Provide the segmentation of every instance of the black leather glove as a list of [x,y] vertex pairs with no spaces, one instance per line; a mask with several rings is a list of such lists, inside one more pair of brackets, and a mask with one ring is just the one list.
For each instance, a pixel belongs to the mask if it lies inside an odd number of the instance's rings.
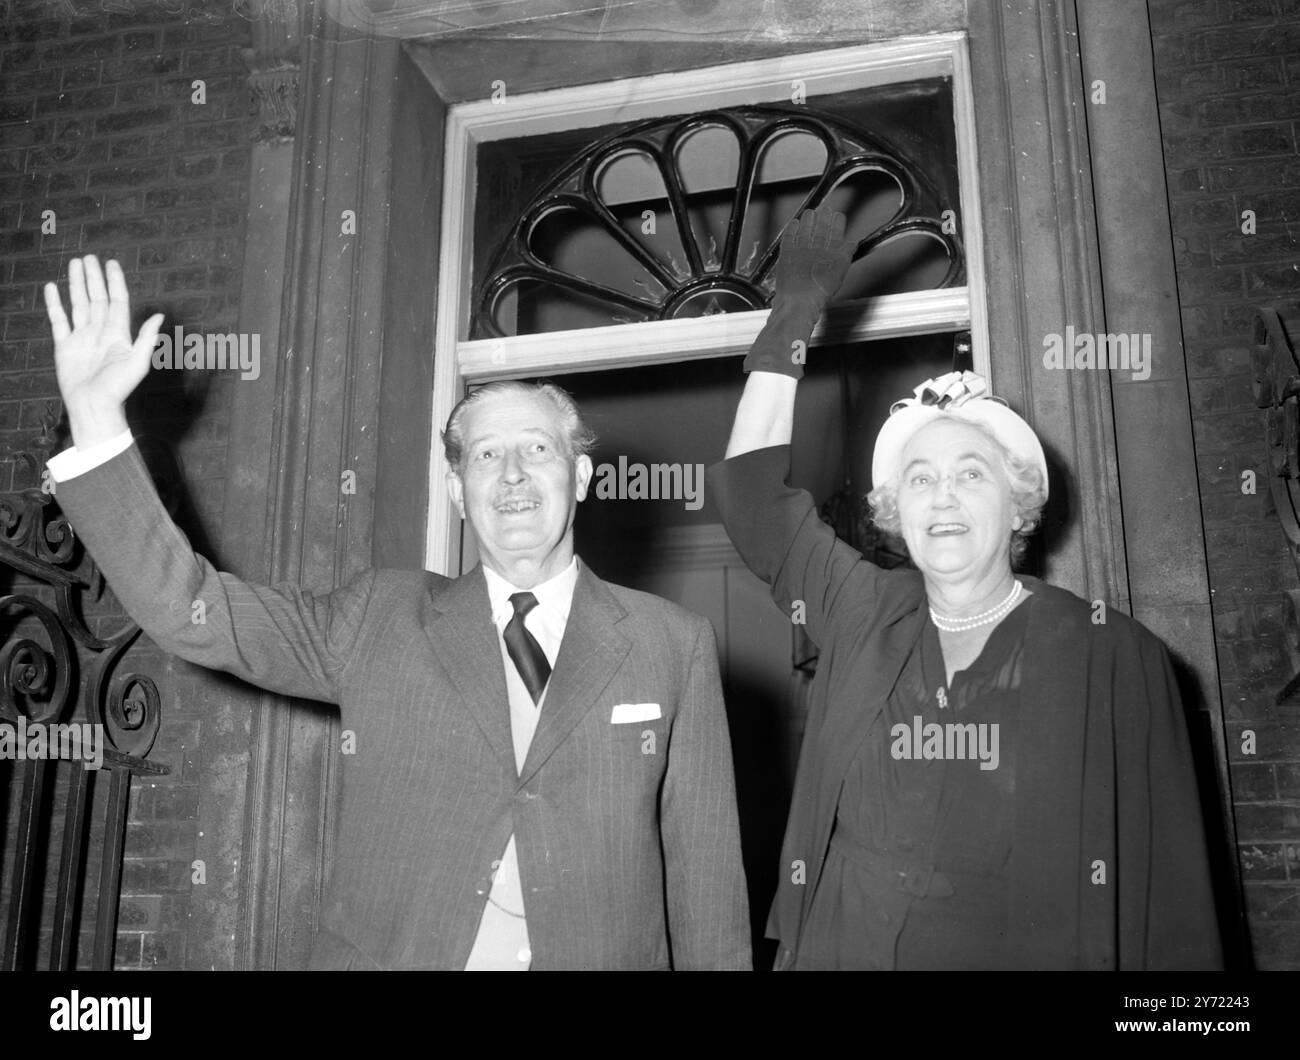
[[825,306],[838,289],[851,263],[856,241],[845,239],[846,217],[824,204],[815,210],[806,211],[787,227],[782,239],[775,269],[776,288],[769,317],[745,359],[744,370],[773,372],[799,379],[803,374],[803,355],[812,331]]

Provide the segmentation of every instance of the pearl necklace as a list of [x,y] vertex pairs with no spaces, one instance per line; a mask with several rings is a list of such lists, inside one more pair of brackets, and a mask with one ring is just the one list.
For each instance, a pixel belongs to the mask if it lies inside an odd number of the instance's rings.
[[939,630],[951,633],[967,631],[1000,620],[1014,607],[1021,594],[1022,586],[1019,581],[1015,581],[1009,595],[999,604],[984,613],[964,619],[952,619],[941,615],[931,606],[929,611],[932,621]]

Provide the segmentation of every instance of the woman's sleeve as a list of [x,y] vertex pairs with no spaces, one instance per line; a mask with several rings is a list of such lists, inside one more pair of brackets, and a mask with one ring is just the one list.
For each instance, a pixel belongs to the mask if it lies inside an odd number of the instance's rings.
[[[1137,654],[1141,669],[1128,686],[1144,700],[1119,716],[1130,720],[1116,731],[1117,780],[1121,795],[1119,808],[1121,887],[1125,864],[1146,863],[1145,887],[1125,887],[1120,909],[1121,925],[1121,966],[1158,970],[1221,969],[1222,953],[1206,837],[1206,823],[1198,788],[1185,713],[1169,653],[1154,636],[1141,637]],[[1146,930],[1133,930],[1142,921]]]
[[751,451],[711,466],[706,479],[709,495],[721,514],[729,537],[749,568],[772,587],[774,600],[796,621],[802,617],[810,636],[819,646],[825,644],[824,634],[840,610],[848,605],[874,607],[884,572],[842,541],[819,516],[810,493],[788,486],[791,446],[783,445]]

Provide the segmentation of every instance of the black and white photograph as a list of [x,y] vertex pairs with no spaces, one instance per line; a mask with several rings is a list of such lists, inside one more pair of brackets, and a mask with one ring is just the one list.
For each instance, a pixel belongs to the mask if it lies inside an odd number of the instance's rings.
[[[957,1034],[926,1002],[936,991],[1005,1026],[1001,1041],[1285,1036],[1281,993],[1300,963],[1300,11],[1290,0],[0,0],[0,971],[24,999],[14,1033],[67,1044],[187,1040],[173,1031],[217,1007],[276,1013],[282,989],[326,1012],[344,1000],[486,1014],[537,992],[454,972],[759,972],[665,990],[761,1035],[785,1005],[830,1016],[819,981],[767,972],[935,972],[864,979],[875,1010]],[[629,999],[625,979],[583,977],[600,996]],[[211,1044],[235,1044],[246,1030],[215,1026]]]

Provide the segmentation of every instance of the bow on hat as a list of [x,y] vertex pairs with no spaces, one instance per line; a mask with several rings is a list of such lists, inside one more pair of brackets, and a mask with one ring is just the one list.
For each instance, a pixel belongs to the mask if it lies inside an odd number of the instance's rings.
[[877,437],[872,464],[873,485],[879,487],[897,473],[903,448],[917,431],[942,415],[980,425],[987,430],[1010,452],[1038,467],[1046,494],[1048,483],[1046,459],[1040,442],[1032,428],[1001,399],[990,394],[985,378],[971,371],[958,372],[954,371],[925,381],[913,389],[914,397],[895,402]]
[[915,397],[895,402],[890,409],[890,415],[910,405],[936,406],[940,411],[952,407],[960,407],[973,398],[982,397],[1006,405],[1005,401],[988,393],[987,381],[981,375],[968,371],[953,371],[926,381],[914,388]]

